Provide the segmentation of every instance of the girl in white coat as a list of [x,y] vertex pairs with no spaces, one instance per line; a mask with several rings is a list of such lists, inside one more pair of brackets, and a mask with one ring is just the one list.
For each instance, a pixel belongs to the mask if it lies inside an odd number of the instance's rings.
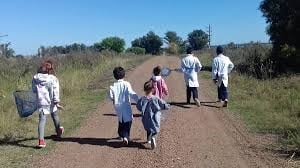
[[58,115],[58,108],[63,108],[63,107],[59,105],[60,100],[59,95],[59,82],[54,73],[53,65],[52,61],[45,61],[39,69],[37,74],[34,75],[32,82],[32,88],[33,92],[37,93],[38,100],[37,104],[38,104],[39,119],[38,132],[39,140],[38,147],[41,148],[47,147],[44,138],[44,132],[46,121],[46,115],[51,114],[52,119],[54,123],[55,129],[58,137],[59,137],[63,134],[64,130],[64,129],[60,124],[59,118]]

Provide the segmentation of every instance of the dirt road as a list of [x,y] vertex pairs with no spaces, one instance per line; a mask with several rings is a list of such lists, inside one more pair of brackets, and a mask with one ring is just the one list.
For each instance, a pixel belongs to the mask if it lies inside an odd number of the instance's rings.
[[[141,167],[146,168],[151,168],[155,167],[162,168],[168,167],[181,168],[223,167],[227,168],[240,167],[277,167],[277,165],[267,157],[263,157],[261,151],[256,149],[252,136],[245,132],[244,128],[239,127],[223,110],[214,107],[215,98],[209,95],[208,87],[214,87],[210,81],[205,80],[201,80],[200,94],[201,100],[206,106],[197,107],[193,105],[184,105],[185,99],[185,87],[182,74],[174,72],[166,79],[171,94],[167,101],[172,103],[172,109],[164,114],[161,132],[158,138],[158,147],[154,150],[150,150],[149,144],[145,144],[146,138],[138,113],[133,105],[135,116],[132,127],[131,137],[133,141],[128,147],[123,147],[119,141],[113,138],[117,137],[117,118],[114,114],[114,110],[109,102],[105,102],[100,105],[97,113],[93,113],[82,127],[74,134],[68,137],[64,137],[58,142],[57,147],[53,152],[46,156],[42,156],[39,162],[33,166],[40,167],[65,167],[69,168],[82,167],[113,168],[137,168]],[[173,68],[178,67],[179,63],[179,59],[174,57],[154,57],[141,65],[133,71],[129,73],[126,79],[131,82],[134,89],[140,94],[142,94],[142,87],[144,82],[150,78],[152,68],[157,65],[167,66]]]

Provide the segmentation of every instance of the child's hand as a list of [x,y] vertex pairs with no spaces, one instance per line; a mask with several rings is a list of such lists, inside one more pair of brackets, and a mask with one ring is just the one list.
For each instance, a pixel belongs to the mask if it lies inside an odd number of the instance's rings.
[[64,107],[62,105],[58,104],[56,104],[57,108],[61,110],[64,110]]

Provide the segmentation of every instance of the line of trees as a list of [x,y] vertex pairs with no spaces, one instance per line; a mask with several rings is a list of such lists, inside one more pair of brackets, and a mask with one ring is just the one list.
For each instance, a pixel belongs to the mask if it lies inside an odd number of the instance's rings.
[[[44,56],[56,55],[61,54],[66,54],[74,52],[84,52],[88,51],[99,52],[106,50],[113,51],[117,53],[128,52],[126,53],[143,54],[149,54],[156,55],[160,54],[164,51],[170,54],[179,54],[184,52],[187,45],[190,45],[194,50],[198,50],[202,49],[207,46],[208,40],[208,35],[204,31],[200,30],[195,30],[188,34],[188,39],[184,40],[174,31],[167,31],[164,37],[161,37],[154,32],[150,31],[145,35],[141,37],[134,39],[131,43],[131,47],[125,50],[125,44],[126,46],[125,40],[119,37],[108,37],[99,42],[95,43],[91,46],[87,46],[84,44],[75,43],[70,45],[62,46],[55,46],[47,47],[41,46],[38,50],[38,55],[43,57]],[[167,46],[166,48],[162,48],[164,42]]]
[[[81,43],[74,43],[70,45],[60,46],[50,46],[48,47],[42,46],[38,48],[38,53],[37,55],[41,57],[57,55],[62,55],[77,52],[85,52],[89,51],[96,52],[100,52],[104,50],[115,51],[113,52],[120,53],[125,52],[137,54],[149,54],[156,55],[160,54],[165,51],[170,54],[179,54],[184,53],[185,49],[187,45],[191,46],[194,50],[198,50],[202,49],[207,46],[208,40],[208,35],[204,31],[200,30],[195,30],[188,34],[187,40],[183,40],[175,31],[167,31],[163,37],[161,37],[152,31],[150,31],[145,35],[136,39],[131,42],[131,47],[125,50],[125,40],[119,37],[109,37],[105,38],[101,41],[89,46]],[[0,44],[0,56],[8,58],[16,56],[14,50],[10,47],[10,43],[5,44]],[[163,44],[167,44],[167,48],[162,48]]]

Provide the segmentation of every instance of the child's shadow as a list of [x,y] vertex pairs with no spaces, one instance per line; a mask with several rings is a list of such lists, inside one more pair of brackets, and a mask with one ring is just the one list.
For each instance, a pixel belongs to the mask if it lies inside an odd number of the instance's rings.
[[129,145],[125,146],[122,141],[112,138],[89,138],[71,137],[66,137],[58,138],[55,136],[51,136],[46,138],[47,139],[52,139],[53,141],[60,142],[72,142],[80,144],[86,144],[100,146],[106,146],[114,148],[123,148],[121,147],[128,148],[134,148],[143,149],[147,149],[143,144],[138,142],[132,141],[129,142]]
[[35,138],[23,138],[25,139],[21,139],[12,141],[0,140],[0,146],[15,146],[23,148],[32,148],[34,149],[38,148],[36,146],[28,145],[26,143],[27,141],[31,141],[37,139]]
[[[106,113],[104,114],[102,115],[104,116],[108,116],[115,117],[118,115],[111,113]],[[141,117],[141,114],[133,114],[134,119],[135,118],[137,118]]]

